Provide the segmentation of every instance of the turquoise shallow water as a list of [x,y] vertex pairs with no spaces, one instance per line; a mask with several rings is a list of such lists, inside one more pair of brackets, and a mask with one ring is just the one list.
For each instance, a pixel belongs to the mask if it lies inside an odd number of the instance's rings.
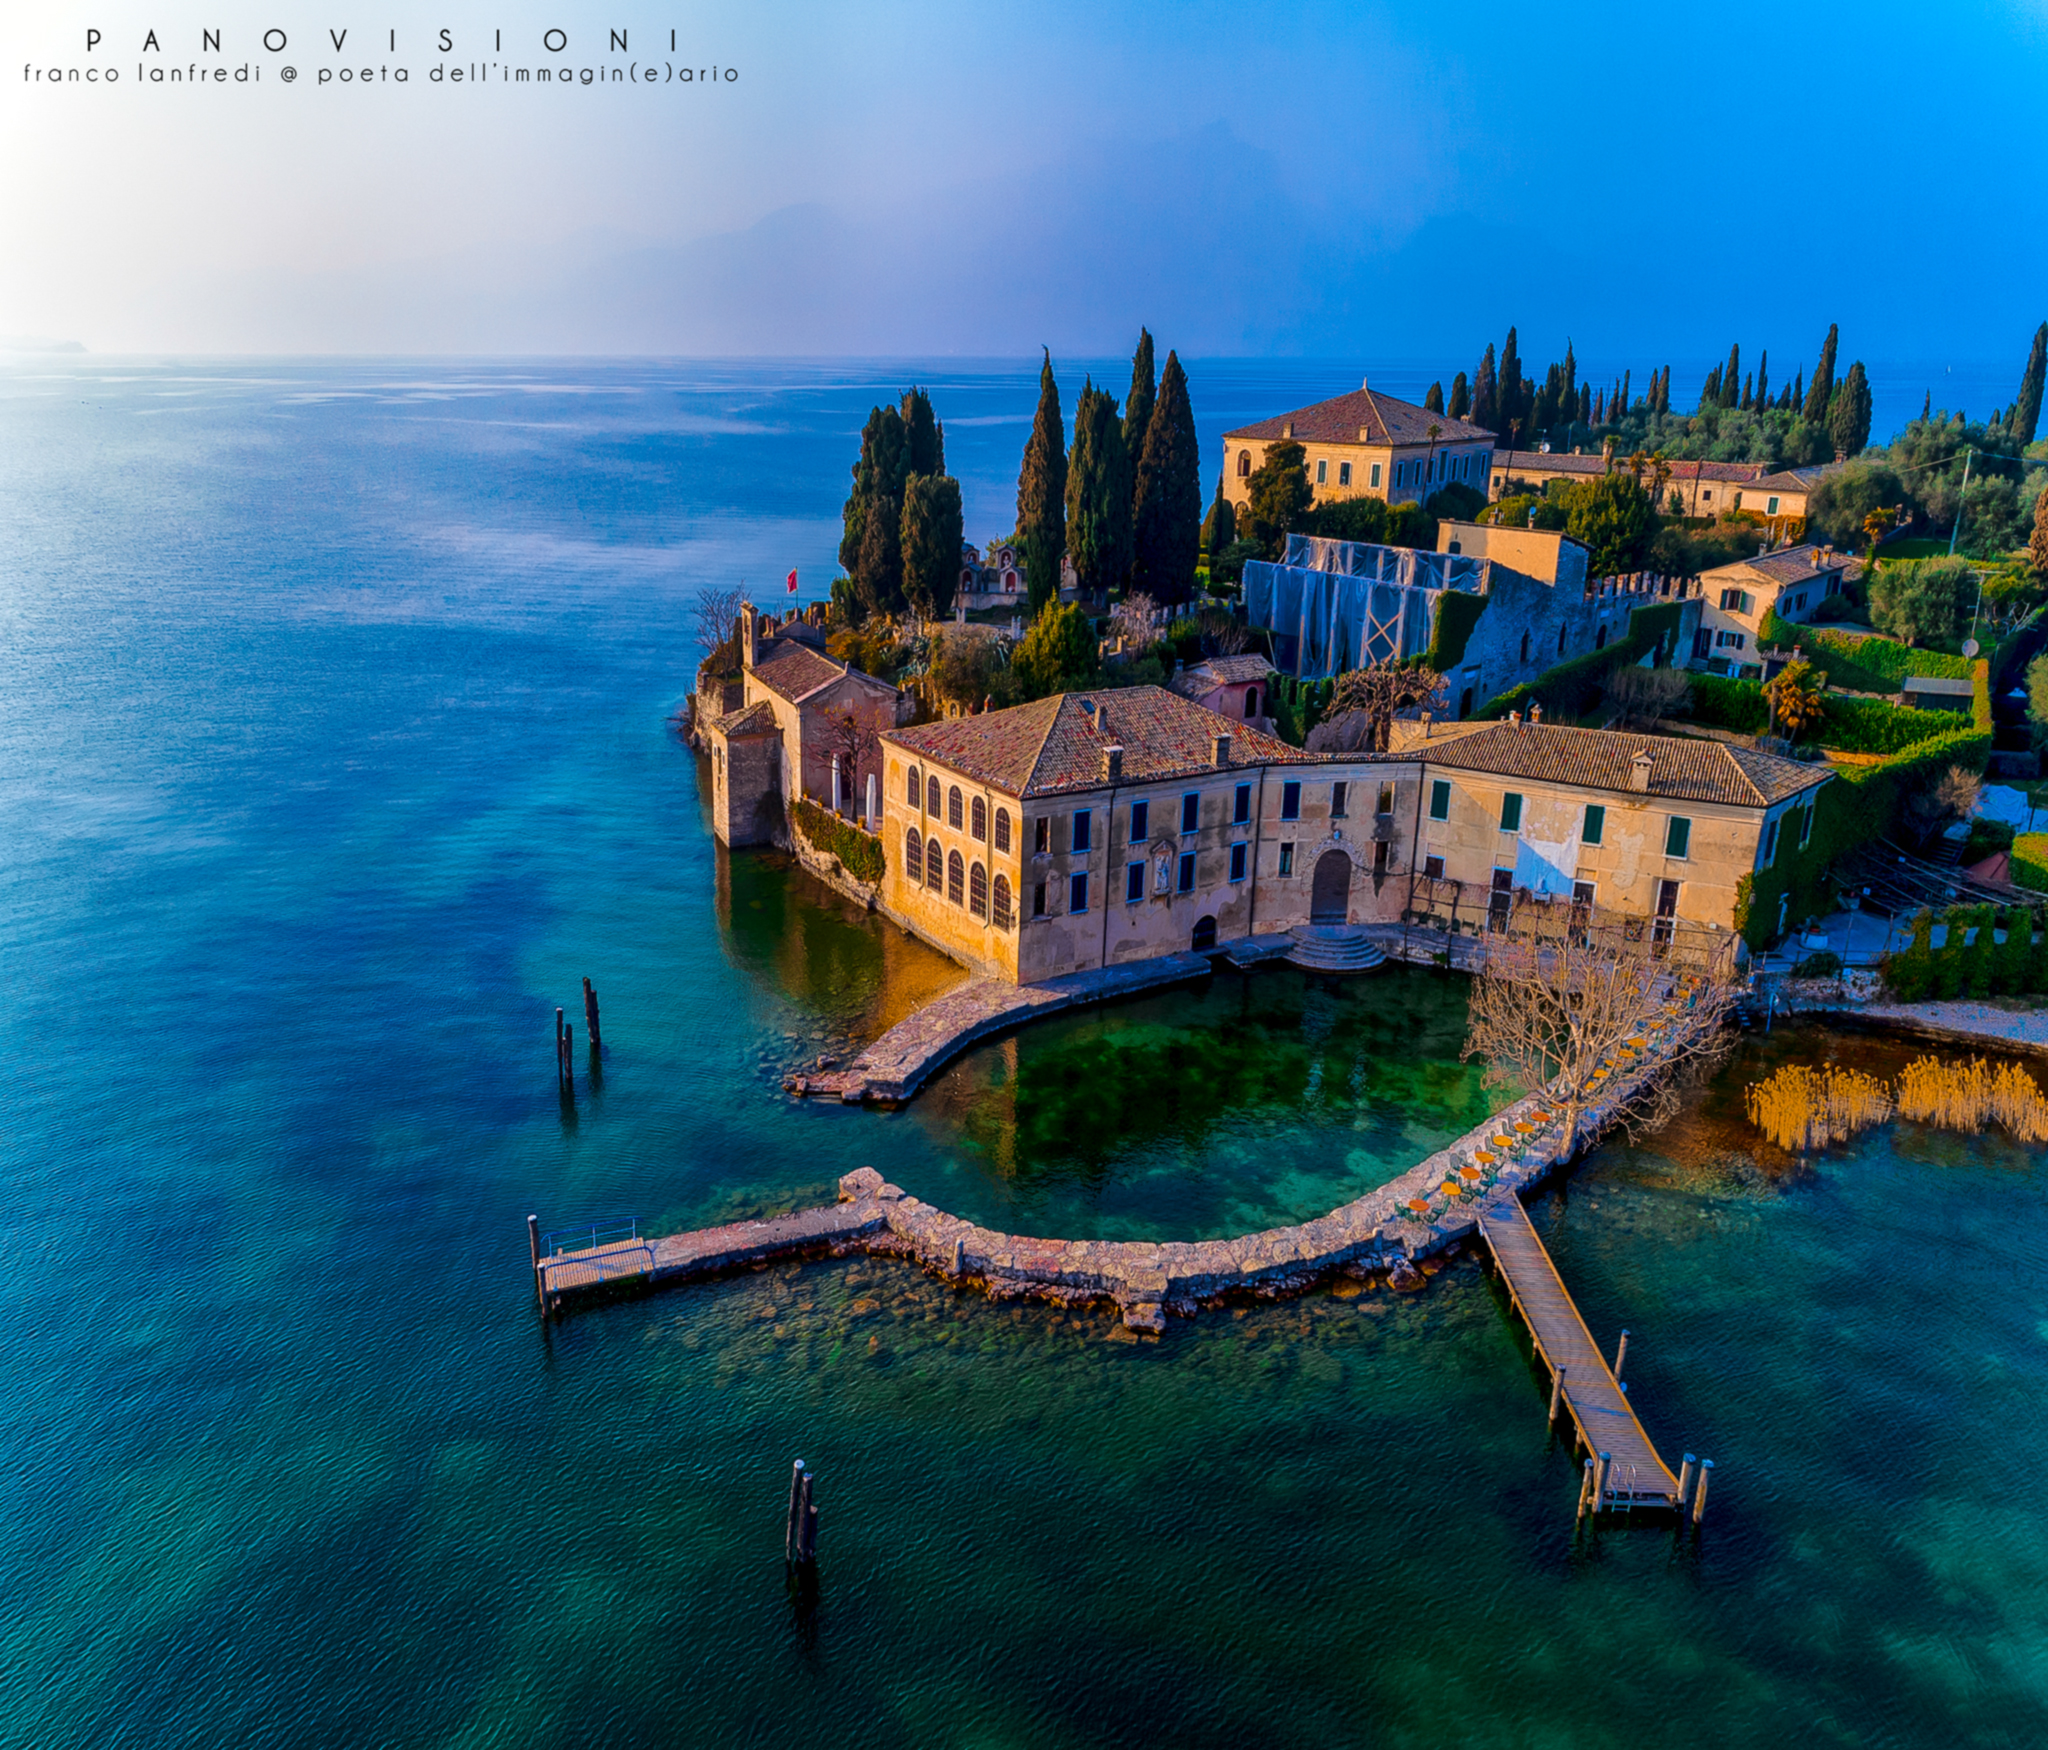
[[[1468,1261],[1413,1300],[1327,1297],[1180,1323],[1156,1346],[1109,1341],[1106,1320],[955,1298],[903,1270],[860,1262],[770,1273],[536,1326],[520,1225],[620,1207],[664,1227],[798,1202],[864,1162],[984,1220],[1114,1233],[1286,1218],[1420,1152],[1478,1093],[1449,1059],[1456,995],[1422,974],[1338,994],[1277,970],[1057,1022],[962,1060],[910,1111],[887,1117],[781,1103],[782,1066],[862,1035],[950,975],[927,954],[797,885],[773,858],[719,859],[705,839],[692,764],[664,727],[686,683],[692,583],[823,565],[858,421],[899,370],[94,365],[0,380],[0,959],[16,1042],[0,1131],[7,1344],[0,1346],[0,1740],[40,1745],[1097,1744],[2034,1744],[2048,1737],[2048,1543],[2034,1485],[2048,1461],[2048,1223],[2038,1157],[1994,1142],[1898,1132],[1803,1171],[1753,1152],[1730,1107],[1759,1060],[1830,1048],[1782,1030],[1663,1138],[1597,1155],[1537,1217],[1596,1333],[1633,1329],[1630,1375],[1651,1433],[1722,1467],[1700,1544],[1641,1529],[1572,1542],[1569,1461],[1543,1438],[1540,1391],[1493,1289]],[[1031,373],[953,370],[932,382],[971,504],[993,518],[1029,416]],[[610,1057],[567,1123],[551,1098],[550,1013],[588,972],[603,993]],[[787,1598],[778,1551],[787,1463],[800,1453],[822,1473],[824,1575],[815,1611]],[[1295,390],[1195,375],[1207,433]],[[1222,1039],[1236,1083],[1165,1097],[1179,1053]],[[1120,1096],[1097,1120],[1065,1088],[1095,1086],[1112,1052]]]

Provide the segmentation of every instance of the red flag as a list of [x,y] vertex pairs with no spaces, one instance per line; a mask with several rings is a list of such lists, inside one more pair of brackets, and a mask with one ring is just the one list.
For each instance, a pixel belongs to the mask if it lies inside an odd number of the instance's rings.
[[796,593],[798,586],[798,573],[793,568],[787,577],[787,592]]

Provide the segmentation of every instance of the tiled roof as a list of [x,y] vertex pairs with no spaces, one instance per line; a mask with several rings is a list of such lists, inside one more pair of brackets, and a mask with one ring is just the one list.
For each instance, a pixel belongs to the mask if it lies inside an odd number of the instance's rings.
[[1286,438],[1289,426],[1296,441],[1355,444],[1362,441],[1378,444],[1423,446],[1431,442],[1427,430],[1432,423],[1441,428],[1435,441],[1440,446],[1494,436],[1484,428],[1366,388],[1224,434],[1227,440],[1271,441]]
[[1703,573],[1704,580],[1740,571],[1786,586],[1812,581],[1826,573],[1840,571],[1846,579],[1861,575],[1861,564],[1850,554],[1838,549],[1831,549],[1827,558],[1818,561],[1820,551],[1818,544],[1809,543],[1736,561]]
[[1273,669],[1269,660],[1264,656],[1238,655],[1203,660],[1183,670],[1168,683],[1171,690],[1182,696],[1192,698],[1221,686],[1262,681]]
[[[1628,458],[1617,454],[1610,463],[1603,454],[1578,455],[1521,450],[1496,452],[1494,466],[1504,472],[1517,475],[1550,473],[1562,476],[1598,477],[1610,472],[1629,472]],[[1759,480],[1765,464],[1667,459],[1666,489],[1691,485],[1697,479],[1703,482],[1725,482],[1748,485]]]
[[764,700],[758,700],[753,704],[711,720],[710,728],[730,738],[734,736],[775,732],[778,727],[772,707]]
[[1805,492],[1810,490],[1825,470],[1818,467],[1786,470],[1758,477],[1753,483],[1759,489],[1786,492]]
[[[1269,764],[1320,764],[1320,759],[1154,685],[1058,695],[1005,710],[884,732],[882,739],[909,753],[1022,798],[1104,787],[1102,751],[1111,746],[1123,748],[1121,784],[1138,784],[1215,771],[1212,740],[1218,733],[1231,735],[1230,766],[1237,769]],[[1103,707],[1107,722],[1098,728],[1093,706]]]
[[846,675],[877,689],[893,690],[886,682],[823,655],[791,636],[778,636],[759,646],[751,672],[766,686],[794,704]]
[[1408,753],[1434,766],[1480,771],[1499,776],[1624,792],[1630,791],[1634,757],[1646,749],[1652,757],[1648,794],[1656,797],[1760,807],[1777,803],[1828,780],[1829,769],[1713,741],[1549,725],[1501,723],[1445,743],[1418,743]]

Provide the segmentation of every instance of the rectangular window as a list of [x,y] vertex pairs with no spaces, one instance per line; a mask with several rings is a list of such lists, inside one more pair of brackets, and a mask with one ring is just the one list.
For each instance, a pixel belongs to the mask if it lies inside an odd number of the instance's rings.
[[1382,478],[1382,465],[1375,461],[1370,468],[1370,486],[1376,489],[1381,486]]
[[1088,872],[1080,871],[1072,874],[1069,878],[1069,913],[1086,913],[1088,907]]
[[1337,782],[1332,785],[1330,812],[1332,818],[1342,818],[1346,816],[1348,793],[1348,782]]
[[1780,498],[1776,495],[1767,496],[1766,512],[1767,516],[1775,516],[1779,513]]
[[1437,780],[1432,783],[1429,811],[1429,819],[1443,821],[1448,819],[1452,787],[1449,781]]
[[1316,484],[1322,485],[1327,483],[1327,461],[1319,458],[1316,465]]
[[1300,806],[1301,784],[1297,781],[1289,781],[1283,784],[1281,811],[1281,820],[1286,821],[1298,820],[1300,816]]
[[1519,829],[1521,818],[1523,798],[1521,794],[1509,792],[1503,796],[1500,820],[1500,831],[1515,831]]
[[1598,846],[1603,842],[1605,810],[1604,805],[1586,805],[1581,840],[1583,845]]
[[1691,822],[1687,817],[1669,817],[1667,831],[1666,856],[1675,859],[1686,859],[1688,855]]
[[1183,834],[1195,832],[1199,825],[1199,795],[1195,793],[1187,793],[1181,800],[1180,830]]
[[1444,858],[1439,855],[1425,856],[1423,872],[1425,877],[1432,880],[1441,879],[1444,873]]
[[1131,804],[1129,838],[1128,842],[1135,845],[1141,843],[1147,838],[1149,830],[1149,802],[1139,801]]
[[1814,817],[1814,806],[1810,801],[1803,809],[1799,837],[1799,848],[1805,849],[1810,839]]
[[1290,842],[1283,842],[1279,848],[1279,863],[1278,872],[1280,876],[1287,877],[1293,875],[1294,845]]
[[1342,462],[1339,466],[1339,486],[1349,487],[1352,482],[1352,464],[1348,462]]
[[1394,810],[1395,789],[1393,783],[1383,783],[1380,785],[1376,813],[1380,816],[1390,816]]
[[1766,827],[1763,846],[1762,863],[1767,867],[1775,864],[1779,838],[1780,822],[1774,819]]
[[1247,872],[1248,845],[1240,840],[1231,846],[1229,879],[1233,882],[1241,882],[1246,878]]
[[1178,863],[1177,891],[1182,894],[1192,893],[1194,889],[1196,869],[1196,854],[1191,851],[1181,853]]
[[1080,809],[1074,812],[1072,819],[1071,850],[1076,853],[1084,853],[1092,850],[1092,810]]
[[1047,884],[1043,882],[1034,884],[1033,895],[1033,918],[1041,918],[1047,915]]
[[1142,861],[1128,863],[1126,869],[1126,903],[1137,903],[1143,900],[1146,864]]
[[1247,823],[1251,817],[1252,795],[1252,786],[1248,784],[1240,784],[1234,789],[1233,824]]
[[1034,823],[1034,852],[1041,855],[1050,854],[1051,848],[1051,816],[1037,817]]

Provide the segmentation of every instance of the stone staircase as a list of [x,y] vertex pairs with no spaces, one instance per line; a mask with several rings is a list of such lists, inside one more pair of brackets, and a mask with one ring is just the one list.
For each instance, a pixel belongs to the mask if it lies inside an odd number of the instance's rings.
[[1352,926],[1300,926],[1291,931],[1293,945],[1286,957],[1290,963],[1308,970],[1326,974],[1346,974],[1369,972],[1385,964],[1386,955],[1362,929]]

